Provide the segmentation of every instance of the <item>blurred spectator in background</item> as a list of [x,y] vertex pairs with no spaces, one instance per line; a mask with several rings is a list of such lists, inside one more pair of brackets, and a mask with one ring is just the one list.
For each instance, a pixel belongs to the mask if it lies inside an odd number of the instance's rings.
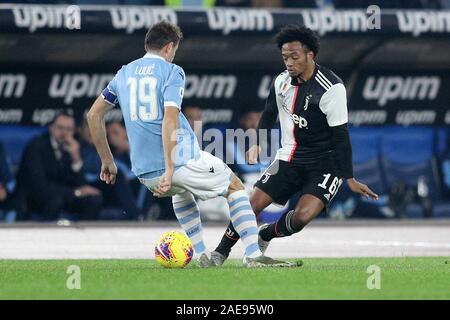
[[11,167],[8,161],[3,145],[0,142],[0,221],[2,218],[7,222],[12,222],[15,220],[17,207],[14,200],[13,193],[15,186],[15,180],[11,170]]
[[[139,182],[137,178],[131,169],[131,162],[129,154],[129,144],[127,134],[125,128],[121,122],[115,121],[111,121],[106,124],[106,129],[108,141],[118,169],[133,188],[137,194],[139,206],[147,213],[144,219],[155,220],[159,219],[160,220],[175,219],[172,203],[170,197],[164,198],[155,198],[152,194],[148,192],[147,188]],[[150,148],[153,146],[147,146]]]
[[18,187],[23,194],[26,201],[28,213],[34,212],[40,220],[55,220],[59,218],[61,213],[71,213],[79,220],[97,220],[102,204],[101,191],[89,185],[85,181],[82,169],[83,163],[80,152],[80,144],[74,139],[75,129],[75,122],[74,117],[66,113],[59,113],[49,125],[49,131],[31,140],[25,149],[17,177]]
[[439,155],[438,160],[439,165],[440,169],[440,174],[442,178],[441,181],[442,194],[443,196],[446,200],[450,200],[450,130],[449,130],[446,135],[447,135],[446,139],[446,143],[447,148]]
[[[84,120],[79,130],[81,150],[81,155],[84,163],[83,168],[85,179],[91,186],[101,190],[104,201],[102,218],[107,219],[116,219],[137,220],[144,216],[143,211],[138,206],[136,197],[133,192],[130,179],[126,177],[121,167],[118,171],[115,184],[106,184],[100,181],[99,177],[101,166],[101,161],[93,144],[86,119]],[[109,208],[120,208],[119,211]],[[130,170],[126,168],[127,172]],[[132,179],[135,178],[133,174]]]
[[[238,139],[226,139],[226,159],[233,159],[233,163],[227,163],[230,167],[245,183],[248,182],[253,186],[253,180],[259,178],[260,173],[268,166],[268,163],[260,163],[253,165],[247,164],[246,157],[245,159],[246,150],[248,150],[249,142],[247,138],[244,145],[240,145],[237,143]],[[256,135],[256,132],[261,114],[261,112],[254,110],[248,110],[240,116],[237,122],[237,127],[234,129],[241,129],[246,132]],[[252,173],[252,179],[247,175]]]
[[202,132],[202,124],[201,126],[199,122],[196,127],[194,122],[198,122],[202,121],[202,111],[200,107],[198,106],[192,105],[188,105],[184,107],[182,111],[185,116],[186,117],[198,140],[201,146]]
[[202,111],[200,107],[198,106],[192,105],[188,105],[184,107],[183,108],[183,113],[187,119],[192,129],[194,129],[194,122],[197,121],[202,121]]

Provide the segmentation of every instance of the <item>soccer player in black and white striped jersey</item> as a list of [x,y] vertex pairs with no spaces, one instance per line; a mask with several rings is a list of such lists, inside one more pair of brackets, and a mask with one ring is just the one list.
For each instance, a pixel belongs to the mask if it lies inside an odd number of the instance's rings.
[[[281,146],[274,161],[257,182],[250,200],[254,212],[258,214],[271,203],[285,204],[291,196],[301,191],[302,195],[294,209],[286,213],[276,222],[262,227],[259,232],[260,248],[264,251],[273,238],[289,236],[300,231],[322,211],[332,201],[344,179],[352,191],[375,200],[379,197],[366,185],[357,181],[353,176],[351,144],[347,127],[348,118],[346,90],[342,80],[330,70],[316,63],[315,59],[319,50],[319,39],[311,29],[297,25],[287,25],[275,36],[286,68],[276,79],[272,87],[258,126],[258,130],[271,129],[279,116],[281,128]],[[222,265],[239,237],[230,224],[219,245],[211,255],[216,265]],[[256,163],[261,149],[259,142],[248,150],[249,163]]]

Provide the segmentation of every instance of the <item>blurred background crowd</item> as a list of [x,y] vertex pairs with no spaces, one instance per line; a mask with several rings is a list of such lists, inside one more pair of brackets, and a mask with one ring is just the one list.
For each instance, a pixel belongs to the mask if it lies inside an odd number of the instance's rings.
[[[127,220],[166,220],[175,218],[170,199],[156,199],[139,182],[131,171],[126,132],[120,117],[112,117],[106,123],[107,137],[119,169],[116,185],[105,185],[99,181],[100,162],[93,145],[83,116],[105,84],[98,79],[110,78],[119,67],[143,54],[142,43],[146,28],[119,30],[106,22],[100,30],[75,33],[65,30],[53,30],[52,20],[48,17],[49,29],[24,31],[16,13],[0,7],[0,138],[0,220],[10,223],[18,221]],[[324,35],[318,61],[336,72],[345,80],[349,97],[349,107],[358,117],[350,115],[350,132],[352,141],[355,176],[372,187],[381,197],[376,203],[356,196],[343,186],[328,210],[321,217],[334,219],[377,218],[382,219],[450,217],[450,115],[449,111],[450,23],[434,34],[412,35],[400,28],[376,35],[352,30],[337,31]],[[429,9],[421,12],[447,12],[436,10],[450,8],[450,0],[366,0],[178,0],[32,1],[20,0],[7,3],[38,4],[89,4],[165,6],[176,9],[226,7],[282,8],[275,10],[290,16],[273,16],[276,25],[269,23],[257,30],[248,31],[247,16],[240,17],[242,30],[232,31],[229,35],[213,29],[213,23],[191,28],[182,25],[185,36],[175,62],[184,67],[188,76],[183,112],[200,138],[207,129],[215,129],[225,134],[226,129],[256,129],[263,106],[265,95],[272,78],[283,70],[279,53],[271,38],[277,26],[302,12],[299,8],[332,9],[366,8],[374,4],[384,9]],[[232,154],[235,161],[230,166],[244,181],[249,192],[261,172],[269,164],[250,165],[244,164],[245,151],[232,139],[223,143],[222,155]],[[201,209],[210,220],[226,219],[226,203],[216,200],[200,203]],[[259,217],[265,221],[275,220],[296,202],[297,194],[283,209],[272,205]],[[207,19],[193,17],[191,21],[200,24]],[[193,125],[202,120],[202,129]],[[204,150],[209,144],[202,142]]]

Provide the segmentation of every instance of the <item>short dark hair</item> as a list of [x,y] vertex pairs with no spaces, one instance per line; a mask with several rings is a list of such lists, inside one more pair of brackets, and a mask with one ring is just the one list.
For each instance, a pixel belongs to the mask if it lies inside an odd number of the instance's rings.
[[308,28],[303,25],[289,24],[284,27],[276,34],[275,39],[280,50],[281,50],[283,44],[296,41],[300,42],[315,54],[313,56],[317,56],[320,47],[319,38],[316,33],[312,30]]
[[65,110],[61,110],[56,112],[53,118],[49,123],[50,126],[54,124],[60,117],[68,117],[74,119],[74,120],[76,123],[74,115],[70,112]]
[[177,46],[183,37],[181,30],[178,26],[166,21],[162,21],[153,25],[146,34],[145,39],[145,45],[146,49],[152,49],[157,50],[161,49],[169,43],[172,42]]

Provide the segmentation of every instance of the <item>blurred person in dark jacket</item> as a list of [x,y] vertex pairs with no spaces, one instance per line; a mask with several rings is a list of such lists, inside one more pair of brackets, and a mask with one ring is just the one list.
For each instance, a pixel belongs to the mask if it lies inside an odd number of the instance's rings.
[[201,142],[202,138],[202,122],[201,122],[203,117],[201,108],[199,106],[195,105],[186,105],[188,106],[184,106],[182,111],[188,121],[190,126],[194,132],[200,144],[201,146],[202,144]]
[[10,166],[7,155],[4,149],[3,144],[0,143],[0,220],[3,215],[6,220],[10,222],[14,221],[16,214],[16,203],[13,194],[15,187],[15,179]]
[[77,220],[97,220],[102,204],[102,199],[100,190],[88,185],[84,179],[83,168],[83,163],[80,152],[80,145],[74,137],[75,131],[75,119],[67,113],[59,113],[51,123],[47,132],[31,140],[25,149],[19,169],[17,179],[19,188],[23,193],[27,206],[27,212],[37,213],[39,220],[55,220],[59,218],[61,213],[69,213],[74,215]]
[[[143,214],[142,210],[138,207],[136,197],[133,191],[131,181],[127,175],[130,170],[126,168],[126,164],[118,170],[118,172],[115,184],[105,184],[100,181],[101,162],[91,138],[87,121],[83,121],[79,131],[81,150],[85,179],[89,184],[101,190],[104,199],[104,203],[119,208],[123,211],[121,216],[110,217],[110,218],[130,220],[138,220]],[[129,150],[123,150],[126,154]],[[126,140],[126,144],[128,147],[128,143]],[[132,178],[134,180],[134,173]]]
[[[144,219],[155,220],[166,220],[175,219],[175,215],[173,211],[172,203],[170,198],[156,198],[152,195],[148,193],[147,189],[141,187],[143,186],[131,170],[130,149],[126,130],[123,124],[119,121],[111,121],[106,124],[107,138],[109,143],[119,172],[123,173],[124,178],[128,180],[134,191],[134,193],[139,195],[144,189],[143,198],[137,201],[140,202],[144,202],[142,205],[142,210],[148,214]],[[116,185],[118,182],[116,177],[116,179]],[[155,207],[154,204],[158,204]]]

